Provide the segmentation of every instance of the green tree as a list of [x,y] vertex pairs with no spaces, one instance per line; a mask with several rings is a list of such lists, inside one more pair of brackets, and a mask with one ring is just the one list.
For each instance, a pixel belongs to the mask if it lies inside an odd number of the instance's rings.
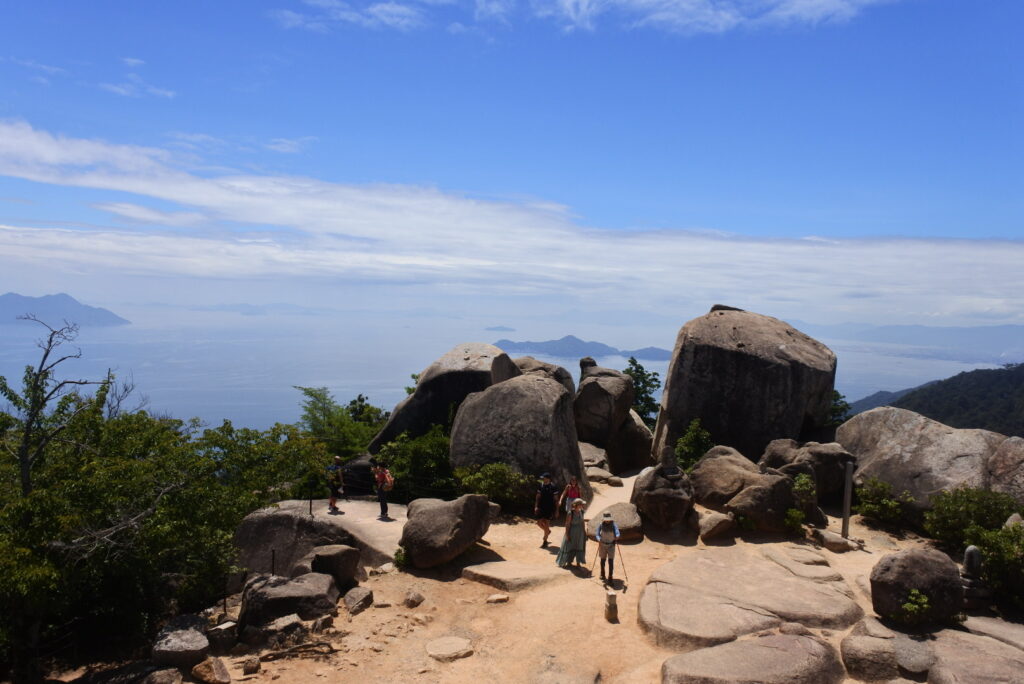
[[368,444],[383,426],[388,414],[381,409],[371,405],[362,394],[345,406],[338,404],[326,387],[313,387],[295,386],[303,394],[302,413],[298,425],[310,436],[324,444],[330,454],[341,456],[345,461],[353,458],[365,450]]
[[383,445],[377,455],[377,459],[387,465],[395,480],[392,496],[395,501],[406,502],[422,497],[441,498],[451,498],[456,492],[456,483],[449,459],[450,442],[443,425],[433,425],[426,434],[411,439],[407,433],[402,433],[394,440]]
[[848,420],[851,407],[849,403],[845,400],[845,396],[834,389],[832,395],[832,402],[830,407],[827,427],[838,427]]
[[420,373],[411,373],[410,377],[413,381],[413,385],[404,387],[407,395],[411,395],[415,392],[416,386],[418,382],[421,375]]
[[675,447],[675,454],[678,466],[688,473],[692,470],[697,461],[709,450],[713,447],[714,443],[709,432],[701,427],[700,418],[695,418],[690,423],[685,433],[677,441]]
[[661,386],[658,372],[648,371],[632,356],[628,360],[627,368],[622,371],[633,378],[635,396],[633,408],[649,428],[654,429],[659,411],[659,405],[655,395]]

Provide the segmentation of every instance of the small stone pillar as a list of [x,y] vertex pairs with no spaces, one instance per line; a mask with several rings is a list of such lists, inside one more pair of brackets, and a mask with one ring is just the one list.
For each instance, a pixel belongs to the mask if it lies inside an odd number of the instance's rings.
[[617,600],[617,596],[615,592],[611,590],[606,591],[605,613],[605,617],[608,622],[614,623],[618,623]]

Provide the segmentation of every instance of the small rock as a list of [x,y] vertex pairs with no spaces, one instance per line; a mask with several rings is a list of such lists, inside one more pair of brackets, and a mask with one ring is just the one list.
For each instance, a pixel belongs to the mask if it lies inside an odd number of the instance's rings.
[[343,600],[348,611],[351,615],[355,615],[363,611],[372,605],[374,601],[373,592],[367,588],[360,585],[349,590],[344,596]]
[[237,642],[237,626],[235,622],[231,621],[226,621],[208,630],[207,635],[212,651],[219,654],[228,652],[234,647]]
[[470,599],[461,598],[457,598],[459,599],[456,599],[456,603],[463,605],[470,605],[474,603],[474,601]]
[[447,636],[429,642],[426,646],[426,650],[429,656],[441,662],[449,662],[458,659],[467,657],[473,654],[471,642],[467,639],[461,637],[451,636]]
[[158,665],[163,665],[181,668],[189,668],[202,661],[209,652],[210,644],[206,636],[195,629],[190,628],[164,632],[158,638],[152,649],[152,660]]
[[325,633],[329,627],[333,626],[333,617],[329,616],[325,616],[315,619],[309,629],[314,633]]
[[425,597],[417,591],[409,589],[406,593],[402,603],[406,608],[414,608],[419,606],[425,599]]
[[140,681],[140,684],[181,684],[183,680],[179,669],[170,668],[153,671]]
[[620,487],[625,486],[621,478],[617,476],[612,476],[607,479],[607,485],[614,487]]
[[504,603],[508,602],[510,598],[508,594],[493,594],[487,597],[486,602],[490,604]]
[[426,625],[433,621],[434,617],[430,614],[418,613],[414,614],[412,619],[416,622],[421,625]]
[[386,600],[377,600],[372,604],[376,608],[389,608],[393,605]]
[[828,550],[835,553],[842,553],[861,549],[862,545],[851,539],[845,538],[834,532],[824,529],[815,529],[812,533],[813,537]]
[[227,668],[219,657],[210,657],[193,667],[191,673],[194,678],[205,684],[230,684],[231,678]]
[[242,671],[244,675],[251,675],[261,671],[261,660],[256,656],[249,656],[242,661],[241,665]]
[[388,562],[376,568],[378,574],[388,574],[392,573],[396,571],[396,567],[393,562]]

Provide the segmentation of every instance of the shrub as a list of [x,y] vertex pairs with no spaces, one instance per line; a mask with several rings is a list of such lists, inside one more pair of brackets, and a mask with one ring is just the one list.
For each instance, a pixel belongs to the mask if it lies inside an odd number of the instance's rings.
[[802,509],[806,509],[815,504],[817,497],[816,486],[813,478],[809,475],[805,473],[800,473],[794,478],[793,489],[794,496]]
[[435,425],[425,434],[412,439],[404,432],[394,440],[383,445],[378,455],[378,460],[386,464],[395,479],[395,485],[389,498],[397,502],[407,502],[422,497],[449,499],[456,494],[456,484],[449,460],[449,439],[444,433],[444,426]]
[[894,497],[891,485],[877,478],[868,478],[863,485],[856,489],[858,504],[854,511],[871,521],[884,526],[894,526],[901,522],[905,519],[907,506],[915,501],[907,490]]
[[802,527],[805,520],[805,514],[800,510],[795,508],[791,508],[786,511],[784,522],[787,528],[794,533],[798,533],[802,531]]
[[491,463],[480,466],[458,468],[455,472],[455,478],[461,491],[465,493],[476,493],[486,495],[490,501],[500,504],[505,512],[528,513],[532,508],[536,487],[533,479],[521,473],[505,463]]
[[995,594],[997,602],[1024,608],[1024,526],[1016,525],[992,530],[984,530],[979,527],[973,527],[968,532],[966,542],[978,546],[982,554],[982,577]]
[[687,473],[691,472],[697,461],[709,450],[714,447],[714,443],[709,432],[701,427],[700,418],[695,418],[690,423],[685,433],[677,441],[675,447],[675,454],[677,461],[677,465]]
[[394,554],[394,564],[397,569],[402,570],[406,569],[408,567],[409,563],[404,547],[398,546]]
[[927,621],[931,607],[929,599],[927,595],[917,589],[911,589],[906,600],[901,606],[902,612],[896,615],[890,616],[893,619],[906,625],[918,625]]
[[924,514],[924,527],[927,533],[951,550],[961,551],[967,544],[966,539],[968,529],[976,526],[988,531],[1001,527],[1004,522],[1017,508],[1015,499],[1007,494],[978,488],[961,487],[950,491],[940,492],[931,498],[932,509]]

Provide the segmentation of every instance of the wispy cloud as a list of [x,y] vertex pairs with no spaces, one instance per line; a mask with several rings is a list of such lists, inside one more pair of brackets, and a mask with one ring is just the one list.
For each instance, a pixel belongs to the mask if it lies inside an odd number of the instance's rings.
[[97,86],[104,90],[121,96],[138,98],[146,95],[169,99],[176,97],[177,93],[169,89],[155,86],[149,83],[136,73],[129,73],[121,83],[101,83]]
[[312,136],[305,136],[298,138],[274,138],[265,143],[264,147],[276,152],[292,154],[301,152],[310,144],[318,139]]
[[145,61],[141,59],[130,57],[122,57],[121,59],[122,63],[130,68],[135,69],[145,65]]
[[334,25],[357,25],[370,28],[385,28],[403,31],[409,31],[427,25],[427,16],[422,7],[412,4],[396,2],[392,0],[370,3],[360,8],[339,0],[303,0],[310,9],[301,12],[288,9],[281,9],[270,11],[269,16],[285,29],[303,29],[324,34]]
[[[166,150],[57,136],[22,122],[0,123],[0,174],[42,183],[132,194],[171,210],[98,200],[97,207],[151,227],[144,231],[125,228],[83,229],[0,226],[0,268],[31,263],[88,273],[103,270],[137,275],[229,280],[281,278],[283,282],[305,281],[415,284],[408,295],[424,301],[470,291],[476,296],[516,296],[545,312],[581,305],[603,308],[679,309],[681,292],[692,302],[722,301],[780,316],[828,321],[855,320],[956,323],[982,316],[1006,322],[1024,323],[1024,241],[893,239],[759,239],[692,230],[616,231],[578,225],[567,208],[548,202],[513,202],[488,200],[426,187],[399,185],[346,185],[305,177],[247,174],[196,175],[176,165],[175,156]],[[158,226],[197,226],[186,233],[153,229]]]
[[12,57],[0,58],[0,61],[6,61],[31,70],[44,73],[50,76],[65,74],[68,72],[63,68],[42,63],[29,59],[24,59]]

